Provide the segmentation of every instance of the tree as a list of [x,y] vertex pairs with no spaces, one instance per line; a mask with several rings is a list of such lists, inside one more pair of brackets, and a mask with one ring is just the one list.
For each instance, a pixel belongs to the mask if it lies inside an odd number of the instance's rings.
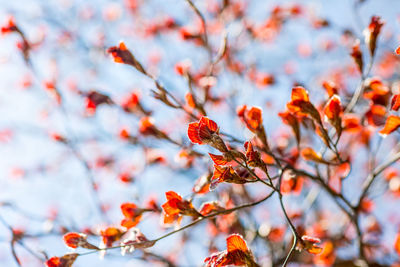
[[[397,214],[400,186],[398,130],[400,126],[399,47],[394,18],[398,4],[356,0],[349,9],[348,0],[329,3],[310,2],[218,0],[142,1],[138,0],[104,1],[98,3],[28,1],[30,8],[2,2],[9,16],[3,23],[1,30],[3,37],[3,117],[0,127],[3,168],[0,220],[3,229],[1,249],[8,266],[111,266],[125,264],[149,266],[283,266],[294,265],[349,266],[400,266],[400,219]],[[334,9],[349,11],[350,19]]]

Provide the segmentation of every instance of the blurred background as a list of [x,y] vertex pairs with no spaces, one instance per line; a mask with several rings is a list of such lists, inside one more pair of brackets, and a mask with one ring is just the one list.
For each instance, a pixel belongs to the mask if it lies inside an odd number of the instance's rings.
[[[208,50],[187,36],[199,29],[201,22],[185,0],[93,0],[89,1],[67,0],[0,0],[0,25],[6,26],[11,16],[31,46],[25,50],[19,34],[3,32],[0,41],[0,266],[16,266],[10,247],[12,237],[9,226],[28,235],[15,248],[23,266],[43,266],[40,257],[66,254],[69,250],[62,242],[62,231],[89,229],[95,233],[107,226],[118,225],[122,217],[120,203],[131,202],[144,205],[153,198],[160,205],[165,202],[165,191],[173,190],[190,198],[194,182],[202,175],[213,169],[209,158],[197,159],[192,166],[177,145],[140,134],[140,122],[144,112],[128,112],[122,107],[135,92],[145,111],[151,111],[155,124],[173,139],[188,145],[187,123],[191,121],[183,112],[166,106],[153,97],[154,83],[130,66],[114,63],[106,49],[123,41],[141,63],[172,93],[182,100],[188,91],[188,82],[175,71],[177,63],[188,64],[193,73],[201,74],[208,62]],[[263,109],[264,126],[273,146],[285,146],[290,129],[282,123],[277,113],[285,110],[293,84],[300,83],[308,89],[314,103],[327,98],[321,84],[327,79],[334,80],[349,97],[361,78],[349,54],[354,38],[364,39],[362,33],[373,15],[381,16],[386,23],[382,31],[372,73],[393,84],[399,79],[398,58],[392,53],[399,43],[400,2],[395,0],[351,1],[347,0],[327,1],[308,0],[298,1],[232,1],[234,6],[219,16],[218,12],[223,0],[193,1],[205,16],[210,45],[215,55],[225,36],[233,55],[230,65],[225,62],[217,72],[215,81],[202,81],[212,83],[212,95],[218,100],[207,106],[208,116],[217,122],[221,129],[243,140],[253,136],[235,116],[238,105],[258,106]],[[202,224],[183,234],[177,234],[161,241],[151,250],[183,266],[200,266],[209,254],[210,237],[204,234],[208,225]],[[397,258],[391,251],[400,220],[400,215],[394,212],[399,203],[394,194],[384,194],[388,189],[388,181],[379,181],[373,186],[374,208],[364,221],[379,220],[383,229],[381,251],[376,255],[381,261],[393,263]],[[289,211],[303,211],[311,191],[329,215],[332,231],[338,231],[345,217],[329,198],[307,183],[300,195],[289,195],[286,201]],[[142,261],[140,250],[129,256],[121,257],[119,251],[110,251],[102,261],[96,254],[80,257],[74,266],[164,266],[159,261]],[[251,229],[285,224],[276,199],[251,211],[255,225],[244,216],[239,219]],[[343,192],[351,200],[359,196],[357,190],[368,171],[365,148],[360,148],[351,156],[354,164],[350,175],[343,183]],[[137,227],[149,238],[155,238],[168,231],[162,226],[159,214],[148,213]],[[380,147],[375,154],[377,158],[386,156],[397,140],[382,141],[375,133],[371,138],[371,148]],[[111,97],[113,104],[89,105],[87,96],[92,90]],[[260,263],[269,266],[270,260],[258,240],[251,246]],[[350,244],[337,252],[345,259],[353,256],[357,247]],[[280,21],[270,20],[277,7],[292,12]],[[195,206],[218,197],[215,191],[194,199]],[[213,245],[220,250],[224,249],[226,235],[216,236]],[[249,185],[248,190],[255,199],[264,195],[260,187]],[[139,145],[129,141],[120,134],[123,129],[139,139]],[[290,232],[286,231],[283,244],[290,247]],[[89,240],[98,245],[101,239],[90,235]],[[198,146],[198,151],[211,152],[208,147]],[[319,150],[322,142],[309,140]],[[99,204],[106,213],[99,212]]]

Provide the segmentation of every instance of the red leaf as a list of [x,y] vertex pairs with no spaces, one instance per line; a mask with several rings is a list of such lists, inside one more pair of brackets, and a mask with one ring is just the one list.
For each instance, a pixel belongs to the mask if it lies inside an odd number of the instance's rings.
[[371,55],[374,55],[378,36],[384,23],[379,16],[373,16],[368,27],[364,32],[365,36],[365,41],[369,46],[369,50]]
[[213,134],[218,132],[218,125],[212,120],[206,117],[201,117],[201,119],[197,122],[190,123],[188,129],[188,136],[192,143],[200,144],[201,145],[211,141],[211,138]]
[[396,94],[398,95],[394,95],[391,102],[391,109],[395,111],[398,111],[400,107],[400,94]]
[[74,262],[79,255],[80,254],[74,253],[70,253],[72,254],[67,254],[61,257],[53,257],[49,259],[45,262],[45,265],[48,267],[71,267]]
[[400,46],[396,48],[395,53],[398,55],[400,55]]
[[341,113],[342,110],[341,103],[339,96],[335,95],[333,95],[329,100],[326,105],[324,109],[324,113],[328,120],[332,121],[336,121],[339,117]]
[[217,165],[226,165],[228,162],[223,155],[217,155],[209,153],[209,155],[213,162]]
[[71,233],[68,233],[63,236],[63,240],[64,242],[68,247],[75,248],[79,247],[82,242],[82,241],[86,241],[86,237],[78,233],[74,232],[69,232]]

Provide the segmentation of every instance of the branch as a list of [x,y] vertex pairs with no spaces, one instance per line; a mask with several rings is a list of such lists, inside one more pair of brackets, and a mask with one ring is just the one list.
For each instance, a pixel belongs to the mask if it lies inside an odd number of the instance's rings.
[[210,60],[212,56],[212,51],[210,46],[209,46],[207,30],[205,17],[203,15],[193,2],[192,0],[186,0],[186,1],[197,15],[201,21],[203,29],[203,37],[206,49],[207,49],[209,56]]
[[[228,209],[219,211],[216,212],[200,218],[195,220],[192,222],[180,228],[165,234],[155,239],[148,241],[136,243],[136,245],[140,246],[142,244],[150,242],[155,242],[155,243],[176,233],[180,232],[197,224],[202,221],[213,218],[213,217],[224,214],[228,214],[238,210],[250,207],[255,206],[265,201],[271,197],[274,193],[276,191],[272,191],[266,196],[258,201],[245,204]],[[99,248],[99,250],[94,250],[87,252],[79,254],[79,256],[82,256],[95,253],[99,251],[105,251],[113,249],[122,248],[127,246],[131,246],[133,244],[124,244],[126,245],[112,246],[114,247]]]
[[391,159],[377,167],[372,173],[370,173],[365,182],[363,186],[362,192],[358,202],[356,206],[357,208],[360,207],[361,203],[363,199],[366,195],[369,189],[373,183],[376,178],[387,168],[398,161],[400,158],[400,152],[399,152],[394,155],[393,155]]

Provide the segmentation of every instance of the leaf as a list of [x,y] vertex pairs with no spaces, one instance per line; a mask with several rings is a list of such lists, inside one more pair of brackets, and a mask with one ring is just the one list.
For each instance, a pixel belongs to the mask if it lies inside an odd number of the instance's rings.
[[223,155],[217,155],[209,153],[210,158],[211,158],[214,163],[214,164],[219,165],[225,165],[230,161],[227,161]]
[[342,110],[341,101],[338,95],[333,95],[328,101],[324,109],[324,112],[325,116],[330,123],[334,126],[339,136],[340,136],[342,130],[341,123],[341,116]]
[[68,233],[63,236],[63,240],[66,245],[67,246],[72,248],[76,248],[81,245],[80,244],[82,240],[86,240],[86,237],[78,233],[74,232],[69,232],[71,233]]
[[225,209],[219,205],[218,202],[205,202],[207,203],[203,203],[200,209],[200,214],[203,214],[201,215],[206,216],[214,212],[221,211],[222,211]]
[[400,46],[398,46],[395,51],[396,54],[399,55],[400,55]]
[[375,54],[377,39],[381,30],[382,26],[385,24],[381,19],[379,16],[373,16],[367,29],[366,28],[364,32],[365,38],[365,42],[369,47],[370,55],[372,56]]
[[369,124],[375,126],[380,126],[385,124],[385,117],[387,112],[386,111],[386,107],[381,105],[372,105],[369,110],[365,114],[367,118]]
[[385,137],[389,134],[397,130],[400,126],[400,117],[394,115],[390,115],[387,119],[384,127],[379,133],[383,136],[381,137]]
[[242,236],[238,234],[234,234],[230,236],[229,236],[226,241],[227,241],[227,251],[230,252],[237,250],[239,250],[245,252],[245,253],[249,251],[246,243]]
[[332,81],[324,81],[322,85],[328,94],[329,97],[332,97],[333,95],[338,94],[338,88],[336,84]]
[[295,135],[297,144],[300,145],[301,135],[300,129],[299,122],[296,116],[288,111],[286,111],[278,114],[281,118],[284,123],[289,125],[292,129],[292,130]]
[[72,254],[65,254],[64,256],[60,257],[53,257],[49,259],[45,262],[45,265],[48,267],[71,267],[79,255],[80,254],[74,253],[70,253]]
[[396,252],[400,255],[400,234],[399,232],[396,236],[394,247]]
[[245,123],[247,128],[254,133],[258,134],[258,132],[263,131],[263,127],[262,123],[263,123],[262,111],[260,108],[256,107],[251,107],[249,110],[245,104],[237,109],[237,114],[244,123]]
[[322,252],[323,250],[324,249],[320,247],[315,244],[322,242],[317,238],[304,235],[302,236],[303,244],[299,243],[297,249],[301,251],[302,250],[304,249],[308,251],[309,253],[314,254],[318,254]]
[[400,94],[395,94],[397,95],[394,95],[391,101],[391,110],[398,111],[400,107]]
[[360,73],[363,73],[363,60],[362,53],[360,47],[360,41],[357,39],[354,44],[352,48],[352,52],[350,54],[355,62],[357,66]]
[[213,134],[218,134],[218,125],[212,120],[206,117],[201,117],[201,119],[197,122],[190,123],[188,129],[188,136],[192,143],[203,145],[204,144],[212,142],[212,144],[210,145],[216,146],[215,141],[211,140],[213,136]]

